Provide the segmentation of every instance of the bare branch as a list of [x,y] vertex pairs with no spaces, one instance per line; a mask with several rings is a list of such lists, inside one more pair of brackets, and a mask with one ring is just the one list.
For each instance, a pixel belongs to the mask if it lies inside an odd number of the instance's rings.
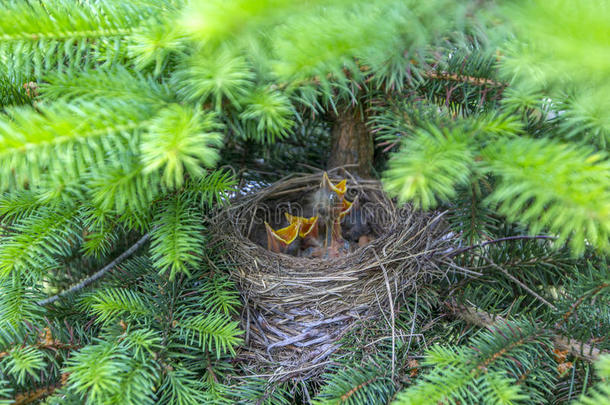
[[494,261],[482,256],[478,256],[485,260],[493,267],[499,270],[509,278],[520,286],[535,298],[546,305],[554,311],[557,311],[557,307],[552,304],[534,291],[528,286],[524,283],[511,274],[507,270],[493,262]]
[[517,236],[512,236],[500,238],[483,242],[478,244],[467,246],[463,248],[448,252],[445,257],[453,257],[464,252],[477,248],[486,246],[490,244],[493,244],[506,241],[525,240],[536,240],[534,239],[550,240],[557,239],[553,236],[541,235],[515,235]]
[[77,284],[55,295],[39,301],[36,303],[41,306],[50,304],[65,296],[73,293],[89,285],[99,279],[107,272],[119,264],[134,253],[144,244],[150,239],[150,233],[147,233],[128,249],[107,265],[89,277],[83,280]]
[[[453,315],[473,325],[491,330],[494,324],[498,322],[507,322],[502,316],[496,316],[474,307],[456,303],[454,300],[444,303]],[[567,351],[574,356],[590,362],[594,362],[598,360],[601,355],[610,354],[607,350],[601,350],[596,348],[589,344],[563,336],[558,335],[553,332],[547,330],[552,336],[553,342],[556,348]]]

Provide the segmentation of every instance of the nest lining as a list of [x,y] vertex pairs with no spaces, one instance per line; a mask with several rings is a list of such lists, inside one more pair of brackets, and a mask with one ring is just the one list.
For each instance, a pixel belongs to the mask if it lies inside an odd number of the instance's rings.
[[[391,305],[397,296],[414,292],[418,286],[445,275],[450,261],[446,254],[454,248],[454,241],[441,215],[417,211],[408,206],[398,208],[383,191],[379,182],[356,179],[346,173],[352,200],[357,197],[359,214],[366,224],[374,239],[364,246],[354,246],[346,256],[330,259],[296,257],[267,251],[259,236],[264,230],[264,221],[273,221],[280,209],[299,215],[293,208],[319,186],[322,174],[316,174],[296,175],[281,180],[266,188],[238,199],[211,219],[211,226],[226,254],[223,258],[239,288],[245,303],[242,326],[246,332],[245,347],[240,356],[258,370],[271,370],[273,375],[272,379],[307,378],[319,373],[330,355],[339,350],[341,337],[367,319],[377,316]],[[339,180],[330,171],[333,181]]]

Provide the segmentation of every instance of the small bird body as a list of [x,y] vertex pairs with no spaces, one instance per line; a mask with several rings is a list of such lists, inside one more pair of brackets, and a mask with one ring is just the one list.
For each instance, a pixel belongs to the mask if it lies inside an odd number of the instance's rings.
[[341,235],[340,221],[347,213],[353,204],[343,198],[347,190],[347,185],[345,179],[334,185],[325,171],[319,189],[317,190],[312,199],[313,210],[324,227],[325,236],[323,245],[324,251],[324,257],[334,256],[338,256],[343,241]]
[[373,232],[367,220],[363,211],[360,207],[352,207],[349,213],[344,217],[343,224],[346,230],[343,235],[345,239],[353,243],[358,243],[360,247],[365,242],[359,243],[361,235],[367,235],[369,239],[373,238]]

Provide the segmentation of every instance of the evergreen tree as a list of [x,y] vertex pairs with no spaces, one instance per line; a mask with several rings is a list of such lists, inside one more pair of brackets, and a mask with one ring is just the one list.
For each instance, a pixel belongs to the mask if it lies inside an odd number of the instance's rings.
[[[0,12],[0,312],[0,403],[93,404],[285,404],[563,403],[610,403],[608,360],[610,328],[610,274],[607,263],[610,246],[610,58],[608,54],[610,7],[607,0],[539,0],[498,5],[492,2],[395,0],[311,2],[254,0],[4,0]],[[468,276],[454,273],[410,297],[396,297],[395,335],[388,339],[383,319],[368,324],[361,334],[347,335],[342,343],[356,352],[353,358],[335,358],[317,381],[273,382],[244,369],[236,356],[243,343],[239,293],[228,275],[211,265],[224,252],[212,243],[204,219],[252,184],[265,184],[295,170],[325,166],[332,149],[331,164],[356,163],[359,175],[381,177],[387,193],[422,210],[443,210],[460,242],[455,265],[475,270]],[[341,157],[344,136],[356,138],[356,162]]]

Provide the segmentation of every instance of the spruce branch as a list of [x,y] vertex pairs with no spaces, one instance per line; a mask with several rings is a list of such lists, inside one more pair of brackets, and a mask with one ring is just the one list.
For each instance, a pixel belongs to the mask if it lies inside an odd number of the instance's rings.
[[22,74],[39,78],[49,72],[58,71],[73,71],[82,68],[116,63],[122,55],[127,53],[125,37],[137,28],[142,21],[152,14],[153,10],[147,6],[145,1],[137,1],[127,4],[114,1],[92,2],[82,2],[75,0],[54,0],[43,3],[11,1],[4,2],[0,14],[0,69],[16,76]]
[[564,314],[562,318],[556,325],[556,327],[559,327],[567,321],[575,312],[578,308],[584,301],[586,299],[594,296],[601,291],[605,289],[610,287],[610,283],[602,283],[586,294],[581,295],[570,307],[568,311]]
[[428,71],[424,73],[425,78],[440,80],[448,80],[480,86],[507,87],[508,83],[501,82],[486,78],[466,75],[462,75],[457,73],[443,72],[432,71]]
[[559,243],[567,242],[576,254],[582,254],[588,244],[602,251],[610,250],[610,187],[610,161],[607,155],[590,147],[561,143],[546,138],[540,139],[520,137],[507,138],[489,145],[483,152],[483,156],[488,162],[489,168],[500,180],[486,201],[510,220],[528,224],[533,234],[538,233],[544,229],[557,236]]
[[23,393],[17,394],[13,400],[13,405],[25,405],[40,400],[53,394],[57,390],[61,388],[66,384],[69,373],[62,373],[60,382],[46,386],[41,387],[37,389]]
[[493,267],[500,271],[509,278],[538,300],[554,311],[558,308],[552,304],[544,298],[534,291],[528,286],[520,280],[511,274],[504,268],[498,265],[488,258],[484,256],[478,256],[486,261]]
[[99,324],[106,325],[119,321],[130,321],[134,319],[141,319],[151,316],[154,312],[154,306],[148,296],[138,291],[130,290],[126,288],[104,288],[87,294],[80,299],[80,306],[95,317],[94,322]]
[[81,225],[76,215],[74,208],[64,207],[51,207],[46,206],[13,225],[11,234],[7,235],[0,247],[0,278],[7,278],[14,274],[31,277],[42,275],[43,270],[57,264],[57,257],[67,256],[70,252],[72,245],[78,243],[81,239]]
[[409,387],[397,396],[396,405],[448,402],[499,403],[511,403],[530,397],[542,398],[541,394],[534,384],[514,384],[518,378],[529,371],[529,382],[552,378],[547,367],[538,367],[538,358],[548,360],[550,354],[547,349],[550,343],[546,335],[532,326],[529,322],[512,322],[492,328],[488,331],[481,331],[471,338],[469,346],[456,346],[450,347],[435,345],[428,349],[424,365],[433,366],[431,370],[418,379],[417,383]]
[[[457,303],[455,300],[448,300],[444,304],[451,314],[461,319],[470,324],[483,328],[490,329],[498,323],[502,324],[507,322],[503,317],[491,314],[477,308]],[[556,348],[567,351],[574,356],[590,362],[594,362],[598,360],[600,356],[610,354],[609,351],[596,348],[586,343],[582,342],[563,336],[558,335],[551,331],[553,335],[553,342]],[[540,330],[545,328],[539,325]]]
[[107,272],[115,267],[138,250],[143,245],[150,239],[150,233],[147,233],[138,240],[137,242],[107,265],[102,268],[89,277],[83,280],[77,284],[55,295],[39,301],[36,303],[40,306],[44,306],[53,303],[61,298],[74,293],[80,290],[98,280]]
[[171,281],[180,273],[190,274],[191,269],[196,268],[201,259],[198,253],[204,249],[204,238],[202,233],[204,229],[203,223],[200,213],[190,205],[190,201],[183,195],[171,196],[171,198],[161,204],[154,218],[154,229],[151,233],[152,239],[150,250],[153,264],[161,273],[168,272]]
[[39,92],[42,99],[49,100],[61,100],[65,101],[76,100],[95,100],[104,99],[114,102],[118,100],[133,100],[155,106],[161,106],[172,101],[172,96],[167,85],[161,84],[144,75],[131,72],[126,67],[118,66],[111,68],[86,69],[78,72],[57,72],[47,75],[44,82],[40,85]]
[[603,356],[596,364],[598,375],[602,380],[588,392],[586,396],[582,395],[576,405],[606,405],[610,404],[610,356]]
[[553,236],[541,235],[514,235],[516,236],[511,236],[499,238],[491,240],[468,246],[449,252],[446,256],[454,257],[460,254],[473,249],[484,247],[488,245],[507,241],[526,240],[532,240],[536,239],[547,240],[553,240],[557,238]]
[[75,0],[56,0],[43,3],[6,2],[0,12],[0,42],[20,41],[63,40],[72,39],[123,36],[127,34],[152,11],[142,7],[143,2],[135,2],[130,5],[123,4],[119,2],[109,1],[93,3],[82,3]]
[[129,151],[116,156],[117,162],[109,162],[101,167],[90,168],[86,176],[88,191],[92,201],[102,212],[128,215],[136,213],[145,215],[150,209],[153,202],[158,196],[161,186],[160,176],[156,172],[146,173],[144,165],[135,158]]
[[[74,344],[65,343],[55,340],[51,342],[42,342],[31,346],[27,346],[27,348],[32,349],[43,349],[56,351],[59,350],[73,350],[81,348],[82,346]],[[8,351],[2,351],[0,354],[0,359],[10,356],[12,354]],[[21,345],[20,348],[26,348],[26,346]]]
[[2,164],[0,171],[0,184],[2,188],[21,187],[25,184],[38,185],[56,177],[68,176],[77,177],[88,171],[91,167],[104,166],[108,158],[112,157],[116,160],[121,151],[128,149],[127,142],[135,131],[141,128],[154,112],[150,107],[133,101],[115,100],[111,102],[94,102],[84,101],[76,102],[58,101],[47,104],[40,104],[35,108],[15,107],[6,109],[7,115],[0,116],[0,160]]
[[205,175],[204,167],[214,167],[218,159],[218,152],[216,148],[222,145],[222,139],[219,133],[212,131],[218,126],[213,115],[201,113],[198,109],[177,104],[172,104],[158,112],[157,116],[151,120],[149,130],[142,136],[141,151],[141,159],[144,166],[144,173],[149,173],[161,169],[163,183],[170,188],[181,188],[186,174],[194,178],[199,178]]
[[216,353],[216,359],[227,353],[235,355],[235,346],[242,342],[241,336],[242,332],[239,328],[239,323],[231,320],[226,315],[210,313],[212,314],[201,314],[197,316],[190,317],[183,321],[178,322],[177,325],[184,340],[190,344],[197,343],[201,349]]
[[456,195],[455,187],[468,182],[474,161],[474,157],[469,145],[469,141],[465,134],[460,131],[430,126],[429,128],[418,130],[413,137],[404,140],[400,151],[389,161],[389,167],[384,176],[384,186],[389,193],[398,197],[399,202],[411,201],[418,207],[426,209],[435,207],[441,201],[446,201]]
[[395,392],[395,386],[392,380],[388,374],[386,359],[375,358],[361,364],[338,364],[331,366],[325,376],[325,383],[318,394],[311,402],[315,405],[321,405],[342,404],[351,405],[377,403],[389,403],[389,400]]

